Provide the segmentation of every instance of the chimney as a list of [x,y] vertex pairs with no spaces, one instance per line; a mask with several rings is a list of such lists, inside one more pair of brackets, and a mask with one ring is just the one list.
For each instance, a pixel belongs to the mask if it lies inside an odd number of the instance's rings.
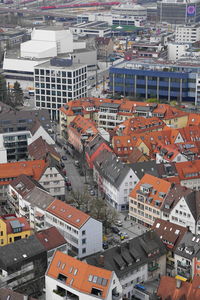
[[23,300],[28,300],[29,295],[28,297],[28,295],[24,295]]
[[102,267],[104,267],[104,255],[101,254],[99,257],[99,265]]
[[176,288],[179,289],[181,288],[181,282],[182,284],[181,280],[177,279],[176,280]]

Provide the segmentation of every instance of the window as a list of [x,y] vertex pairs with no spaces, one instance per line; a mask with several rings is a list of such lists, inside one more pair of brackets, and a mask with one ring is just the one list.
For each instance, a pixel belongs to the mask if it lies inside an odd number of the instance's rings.
[[82,250],[82,254],[86,253],[86,248],[83,248]]
[[82,235],[85,235],[86,233],[86,231],[84,229],[82,232]]
[[85,244],[86,243],[86,239],[84,239],[86,238],[82,239],[82,244]]

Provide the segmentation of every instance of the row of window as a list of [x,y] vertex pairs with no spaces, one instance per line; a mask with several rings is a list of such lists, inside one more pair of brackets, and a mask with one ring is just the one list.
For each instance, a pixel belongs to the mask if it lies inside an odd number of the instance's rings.
[[86,73],[86,67],[82,68],[78,70],[71,72],[73,71],[67,71],[53,70],[35,69],[35,74],[40,75],[52,76],[63,77],[72,77],[72,76],[74,77],[84,73]]
[[60,79],[62,78],[49,77],[45,77],[41,76],[42,77],[36,76],[35,75],[34,79],[37,84],[40,82],[40,83],[44,83],[49,84],[50,82],[53,83],[61,84],[61,83],[66,85],[67,84],[72,84],[72,83],[74,84],[78,82],[85,81],[86,81],[87,75],[88,74],[84,74],[82,75],[77,77],[72,79],[73,78],[67,78],[69,79],[64,78]]

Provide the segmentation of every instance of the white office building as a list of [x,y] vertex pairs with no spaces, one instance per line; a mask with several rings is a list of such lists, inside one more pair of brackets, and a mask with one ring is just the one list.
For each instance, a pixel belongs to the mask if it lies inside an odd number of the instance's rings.
[[69,101],[78,99],[82,97],[87,97],[87,66],[82,64],[75,63],[74,64],[72,58],[66,59],[53,58],[48,62],[38,65],[34,70],[35,101],[35,106],[38,108],[43,108],[48,110],[51,116],[51,119],[57,120],[59,117],[59,108],[65,104]]
[[93,254],[102,250],[102,223],[94,219],[87,214],[59,200],[54,200],[49,206],[46,210],[45,217],[45,226],[48,227],[55,226],[60,232],[64,237],[68,243],[69,250],[75,255],[80,258]]
[[180,43],[194,43],[200,40],[200,25],[198,24],[194,24],[196,25],[191,25],[177,26],[175,32],[175,42]]

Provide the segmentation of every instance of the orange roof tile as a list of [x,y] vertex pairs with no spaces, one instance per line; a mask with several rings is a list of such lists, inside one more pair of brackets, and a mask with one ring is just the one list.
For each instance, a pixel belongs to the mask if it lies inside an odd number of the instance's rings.
[[192,282],[184,282],[182,281],[180,286],[178,289],[177,287],[175,278],[166,276],[162,276],[160,282],[157,294],[159,296],[163,299],[182,300],[180,299],[193,300],[199,300],[200,298],[200,287],[199,289],[200,283],[200,277],[195,275]]
[[88,219],[89,221],[90,216],[83,212],[78,209],[75,208],[70,205],[63,202],[57,199],[53,201],[46,210],[48,212],[63,220],[68,223],[77,228],[81,228],[86,222]]
[[188,120],[187,125],[190,126],[196,125],[200,125],[200,114],[190,113],[188,117]]
[[22,174],[33,177],[35,180],[39,180],[45,170],[47,166],[47,163],[43,160],[35,160],[33,161],[23,161],[10,163],[6,163],[0,164],[0,177],[1,179],[5,179],[5,181],[0,181],[0,185],[9,184],[10,181],[11,183],[12,178],[16,178],[18,176]]
[[[159,193],[167,194],[169,191],[171,187],[171,183],[167,181],[156,177],[149,174],[145,174],[135,187],[131,192],[129,196],[130,197],[135,199],[138,197],[136,196],[138,191],[142,185],[147,184],[152,186],[151,192],[149,193],[148,197],[151,197],[152,199],[151,203],[148,204],[155,207],[155,204],[158,199],[162,204],[163,200],[163,196],[162,198]],[[153,190],[157,191],[153,193],[152,190]]]
[[107,297],[108,291],[113,274],[112,271],[107,270],[96,267],[88,264],[70,256],[59,251],[56,251],[53,258],[51,263],[47,272],[47,276],[49,276],[57,280],[60,273],[67,277],[64,283],[73,289],[73,288],[83,293],[91,295],[92,287],[101,290],[102,292],[101,298],[104,299]]
[[176,168],[178,173],[179,180],[191,180],[195,178],[200,178],[200,160],[193,160],[195,161],[191,161],[181,162],[176,164]]

